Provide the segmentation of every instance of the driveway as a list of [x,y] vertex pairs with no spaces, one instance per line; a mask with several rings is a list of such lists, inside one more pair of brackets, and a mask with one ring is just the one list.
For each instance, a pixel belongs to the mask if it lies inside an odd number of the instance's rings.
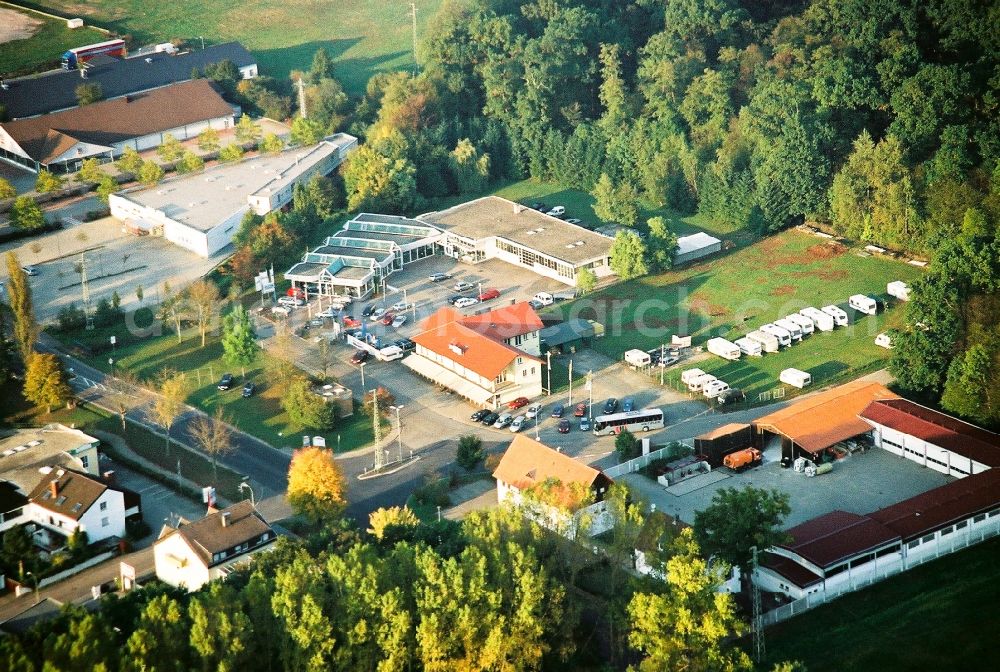
[[206,514],[206,506],[179,494],[166,486],[107,457],[102,463],[102,468],[114,470],[117,484],[136,492],[141,496],[142,502],[143,518],[152,531],[148,536],[136,543],[136,548],[144,548],[152,545],[164,524],[172,521],[176,523],[177,517],[182,517],[190,521],[198,520]]

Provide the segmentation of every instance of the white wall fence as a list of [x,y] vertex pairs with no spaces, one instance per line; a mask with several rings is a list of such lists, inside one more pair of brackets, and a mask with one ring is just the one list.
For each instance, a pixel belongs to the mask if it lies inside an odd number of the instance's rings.
[[843,595],[865,588],[892,576],[961,549],[974,545],[1000,534],[1000,518],[992,518],[980,525],[978,529],[970,529],[966,534],[952,533],[949,538],[938,538],[935,550],[892,562],[864,576],[853,578],[836,586],[809,595],[762,614],[764,627],[779,623]]
[[[659,459],[666,459],[669,455],[671,446],[669,445],[662,448],[651,451],[647,454],[626,461],[602,471],[608,476],[614,478],[637,471],[646,467],[653,461]],[[681,442],[690,448],[691,446],[685,442]]]

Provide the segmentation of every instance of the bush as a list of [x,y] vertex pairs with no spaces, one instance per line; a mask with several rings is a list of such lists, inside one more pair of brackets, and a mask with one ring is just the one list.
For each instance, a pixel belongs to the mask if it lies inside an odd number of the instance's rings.
[[631,432],[625,430],[616,436],[615,443],[615,450],[619,457],[619,461],[626,461],[640,455],[640,450],[639,443]]
[[75,303],[71,303],[59,311],[57,318],[58,326],[59,330],[65,333],[79,330],[85,327],[86,321],[84,311],[76,306]]
[[456,462],[468,471],[472,471],[485,456],[485,452],[482,444],[482,440],[477,436],[471,434],[462,436],[459,439],[456,451]]
[[39,193],[50,193],[61,189],[64,183],[64,178],[45,170],[41,170],[38,174],[35,186],[35,191]]
[[23,230],[36,230],[44,227],[46,222],[43,211],[37,203],[29,196],[21,196],[16,198],[10,213],[10,220],[12,225]]
[[425,506],[438,506],[445,507],[450,506],[451,502],[448,492],[448,479],[442,478],[439,474],[432,472],[425,477],[425,484],[417,488],[413,492],[414,500],[418,503]]

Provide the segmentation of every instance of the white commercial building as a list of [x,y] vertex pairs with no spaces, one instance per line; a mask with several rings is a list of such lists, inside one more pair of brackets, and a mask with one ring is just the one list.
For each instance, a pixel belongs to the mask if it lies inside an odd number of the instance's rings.
[[677,249],[674,254],[673,264],[678,265],[693,261],[720,251],[723,243],[719,239],[702,232],[687,236],[679,237],[677,241],[678,245]]
[[275,211],[290,203],[295,184],[307,181],[315,174],[327,175],[337,168],[357,146],[357,138],[346,134],[336,134],[309,148],[293,148],[274,155],[263,155],[227,165],[219,165],[203,172],[176,177],[153,187],[125,191],[110,197],[111,215],[125,222],[131,228],[149,231],[203,257],[211,257],[230,244],[244,216],[249,212],[262,216]]

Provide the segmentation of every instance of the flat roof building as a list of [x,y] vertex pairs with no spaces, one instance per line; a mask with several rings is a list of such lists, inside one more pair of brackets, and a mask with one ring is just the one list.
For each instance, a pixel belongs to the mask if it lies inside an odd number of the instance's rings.
[[336,134],[311,147],[289,149],[275,155],[264,155],[229,164],[218,165],[203,172],[173,178],[153,187],[132,189],[110,196],[111,215],[124,221],[132,227],[161,234],[168,240],[203,257],[210,257],[229,245],[245,214],[250,211],[262,216],[279,209],[291,202],[294,184],[306,181],[316,174],[326,175],[335,170],[357,146],[357,139],[347,134]]
[[678,265],[690,262],[710,255],[720,251],[722,246],[721,240],[702,232],[677,238],[678,247],[674,254],[673,264]]
[[474,263],[496,258],[557,280],[575,287],[577,272],[587,267],[599,278],[611,275],[610,260],[611,239],[599,234],[497,196],[487,196],[441,211],[422,214],[416,219],[443,230],[442,243],[445,254],[467,262]]

